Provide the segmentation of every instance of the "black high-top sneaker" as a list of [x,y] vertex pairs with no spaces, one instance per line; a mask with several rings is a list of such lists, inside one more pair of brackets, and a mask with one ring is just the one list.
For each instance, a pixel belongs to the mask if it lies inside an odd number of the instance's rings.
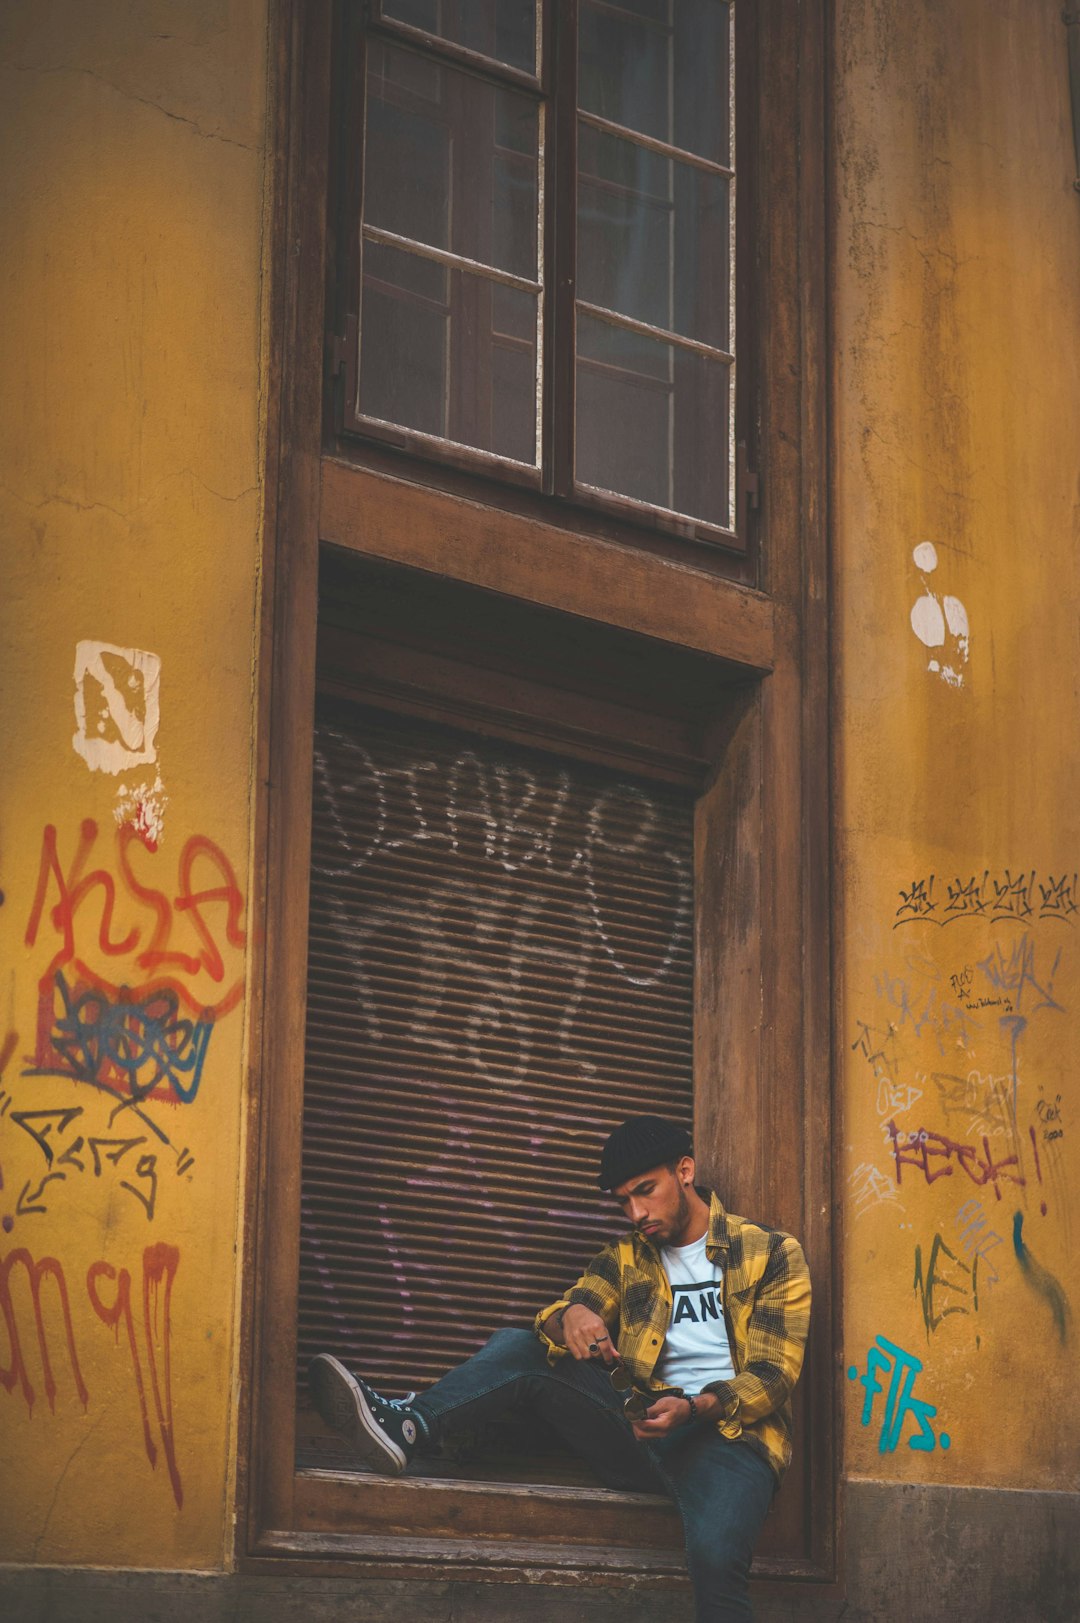
[[421,1437],[427,1430],[422,1418],[411,1413],[410,1405],[415,1393],[404,1399],[385,1399],[367,1383],[351,1374],[336,1357],[320,1353],[311,1362],[308,1369],[309,1387],[316,1407],[327,1425],[347,1437],[368,1465],[384,1474],[401,1474],[409,1462]]

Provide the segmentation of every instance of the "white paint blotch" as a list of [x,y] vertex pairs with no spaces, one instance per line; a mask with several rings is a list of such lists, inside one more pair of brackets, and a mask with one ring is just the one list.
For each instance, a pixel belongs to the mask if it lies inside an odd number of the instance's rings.
[[156,737],[159,721],[160,658],[153,653],[92,640],[77,642],[74,667],[76,731],[72,738],[74,748],[91,769],[113,773],[156,762]]
[[168,800],[159,772],[152,783],[148,780],[133,786],[118,788],[114,816],[117,826],[131,826],[150,850],[156,850],[164,836],[164,813]]
[[953,596],[946,595],[943,600],[944,613],[950,631],[956,636],[966,638],[969,634],[969,626],[967,614],[965,607],[961,601]]
[[926,593],[916,601],[911,610],[910,616],[912,628],[921,642],[928,647],[941,647],[945,640],[945,620],[939,600],[932,593]]
[[949,631],[956,637],[959,652],[963,660],[967,660],[969,643],[969,624],[966,608],[958,598],[946,595],[943,600],[944,615]]
[[[968,662],[970,645],[970,628],[966,608],[960,599],[952,595],[941,597],[927,588],[911,607],[910,622],[915,634],[923,645],[930,649],[945,649],[952,662],[944,663],[936,657],[927,662],[927,670],[952,687],[961,687],[963,683],[963,666]],[[939,556],[933,543],[926,541],[914,546],[912,558],[924,577],[937,569]]]

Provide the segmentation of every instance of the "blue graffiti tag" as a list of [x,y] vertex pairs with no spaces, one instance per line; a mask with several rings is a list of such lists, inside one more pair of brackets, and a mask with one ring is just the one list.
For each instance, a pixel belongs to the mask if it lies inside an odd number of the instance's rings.
[[853,1364],[848,1370],[848,1378],[863,1385],[865,1395],[861,1417],[862,1425],[870,1424],[875,1396],[886,1390],[876,1377],[891,1371],[879,1443],[879,1453],[892,1452],[896,1449],[906,1416],[910,1415],[918,1427],[918,1433],[908,1438],[910,1449],[931,1452],[939,1441],[942,1450],[948,1450],[951,1442],[950,1435],[943,1430],[937,1438],[929,1421],[936,1415],[936,1407],[911,1395],[916,1378],[923,1368],[921,1361],[879,1335],[874,1346],[868,1350],[866,1372],[861,1375]]
[[178,1019],[178,997],[169,987],[155,990],[136,1000],[119,999],[112,1003],[104,993],[92,989],[75,996],[60,971],[54,977],[63,1008],[54,1021],[49,1041],[62,1064],[26,1071],[26,1075],[58,1075],[85,1082],[119,1095],[122,1087],[133,1102],[145,1099],[164,1083],[181,1103],[191,1103],[199,1090],[209,1040],[213,1029],[211,1021]]

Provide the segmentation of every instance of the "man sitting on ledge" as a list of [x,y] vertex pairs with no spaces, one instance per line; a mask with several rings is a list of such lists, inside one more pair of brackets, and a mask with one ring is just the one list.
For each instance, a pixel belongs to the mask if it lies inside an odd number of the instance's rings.
[[802,1250],[796,1239],[726,1213],[716,1194],[694,1187],[695,1165],[687,1132],[655,1116],[627,1120],[611,1134],[602,1150],[599,1187],[612,1191],[634,1230],[601,1250],[566,1296],[538,1314],[533,1330],[500,1329],[480,1351],[418,1396],[388,1401],[329,1354],[314,1358],[308,1371],[315,1404],[328,1426],[345,1434],[375,1471],[400,1474],[414,1455],[436,1447],[443,1423],[490,1420],[522,1404],[543,1417],[608,1487],[669,1494],[681,1512],[698,1623],[751,1618],[747,1581],[755,1541],[791,1456],[791,1393],[801,1368],[810,1312],[810,1281]]

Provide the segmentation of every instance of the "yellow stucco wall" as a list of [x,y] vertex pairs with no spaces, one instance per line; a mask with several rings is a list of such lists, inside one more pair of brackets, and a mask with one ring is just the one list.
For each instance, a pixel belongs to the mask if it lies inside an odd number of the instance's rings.
[[[1076,195],[1062,8],[1029,0],[900,4],[842,0],[837,14],[834,527],[838,669],[843,1101],[846,1458],[850,1474],[900,1480],[1059,1488],[1080,1486],[1080,1395],[1075,1374],[1080,1328],[1074,1267],[1080,1164],[1080,776],[1077,626],[1080,607],[1080,196]],[[937,1411],[903,1410],[904,1393]]]
[[[3,219],[0,474],[4,572],[0,649],[4,752],[0,797],[0,1550],[14,1561],[215,1567],[228,1557],[235,1444],[236,1321],[260,460],[259,435],[265,42],[265,0],[138,0],[123,7],[37,0],[0,15]],[[1077,702],[1080,200],[1073,191],[1064,43],[1057,5],[841,1],[837,7],[834,498],[843,1133],[838,1168],[845,1220],[845,1462],[851,1475],[1039,1487],[1077,1485],[1076,1306],[1067,1260],[1078,1220],[1080,973]],[[889,1405],[890,1382],[907,1368],[925,1412]]]
[[0,1226],[0,1547],[5,1559],[161,1566],[219,1566],[227,1545],[235,1416],[237,1257],[251,772],[257,540],[260,508],[259,379],[266,25],[264,0],[135,0],[125,6],[40,0],[0,8],[1,219],[0,526],[4,557],[0,660],[4,746],[0,790]]

